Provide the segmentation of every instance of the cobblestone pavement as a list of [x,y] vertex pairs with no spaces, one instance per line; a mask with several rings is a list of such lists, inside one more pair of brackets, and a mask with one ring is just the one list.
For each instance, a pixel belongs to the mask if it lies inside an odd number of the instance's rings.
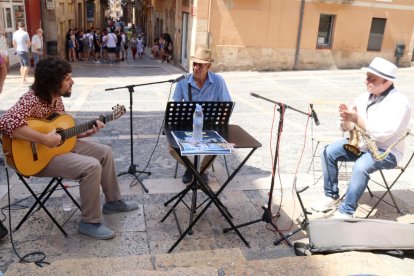
[[[262,143],[262,147],[256,151],[222,194],[221,199],[233,216],[235,224],[262,218],[262,205],[268,204],[268,193],[271,181],[272,154],[275,150],[276,128],[280,119],[273,103],[250,96],[251,92],[309,113],[309,103],[313,102],[320,121],[320,126],[313,126],[308,117],[289,108],[285,112],[276,179],[272,202],[274,215],[279,211],[281,217],[275,217],[275,223],[282,232],[297,228],[295,223],[301,212],[298,202],[292,190],[296,170],[298,187],[312,186],[302,196],[306,207],[311,205],[322,193],[318,157],[315,162],[315,172],[311,169],[312,147],[312,131],[314,137],[323,137],[329,140],[341,137],[336,124],[337,103],[349,102],[364,90],[364,73],[360,70],[334,70],[329,71],[261,72],[222,72],[236,104],[231,119],[231,124],[239,125]],[[165,253],[179,236],[174,216],[169,216],[163,223],[159,222],[169,209],[162,204],[184,188],[180,178],[183,169],[179,166],[178,177],[174,178],[175,160],[170,157],[166,140],[160,131],[162,125],[165,107],[175,86],[166,83],[135,87],[133,94],[133,159],[138,168],[150,171],[150,176],[139,176],[150,191],[146,194],[130,175],[120,176],[119,179],[124,197],[139,201],[138,211],[117,215],[104,215],[104,222],[117,231],[117,236],[109,241],[95,241],[77,233],[77,226],[80,220],[79,210],[72,217],[62,209],[58,190],[47,204],[59,221],[69,220],[64,227],[69,235],[66,239],[46,216],[43,211],[38,211],[17,231],[13,233],[14,243],[20,255],[39,250],[46,253],[48,261],[89,257],[115,257],[148,254]],[[131,60],[117,64],[73,63],[74,84],[72,97],[64,100],[67,111],[79,122],[90,120],[110,111],[112,106],[119,104],[129,107],[130,95],[127,89],[104,91],[109,88],[169,80],[180,76],[183,71],[172,65],[149,59],[147,54],[143,60]],[[249,250],[234,233],[223,233],[223,228],[229,227],[216,208],[212,206],[194,227],[194,234],[185,238],[177,247],[174,252],[227,248],[240,248],[246,256],[257,259],[280,256],[291,256],[295,253],[284,244],[272,245],[279,235],[263,222],[239,229],[252,246]],[[131,163],[129,113],[110,123],[98,135],[91,139],[111,146],[115,156],[117,171],[126,171]],[[8,76],[0,100],[0,113],[10,107],[29,87],[20,83],[18,70],[14,68]],[[400,180],[394,194],[404,214],[413,214],[414,206],[412,181],[413,171],[411,166]],[[399,77],[395,85],[409,97],[410,102],[414,101],[413,68],[403,68],[398,71]],[[19,258],[14,254],[9,238],[0,240],[0,271],[4,271]],[[33,201],[29,198],[25,199],[29,194],[19,182],[15,174],[11,173],[10,181],[12,202],[23,199],[21,205],[30,205]],[[214,165],[215,170],[209,172],[211,187],[216,191],[226,179],[224,159],[218,158]],[[381,203],[374,214],[374,218],[407,222],[407,215],[399,215],[392,207]],[[7,186],[5,171],[0,169],[0,206],[7,206]],[[244,150],[236,150],[227,160],[230,171],[234,170],[248,152]],[[363,217],[374,203],[366,192],[356,215]],[[189,213],[184,204],[178,204],[176,215],[182,225],[188,222]],[[36,191],[45,185],[45,179],[31,177],[30,182]],[[26,210],[12,210],[12,224],[15,226]],[[76,182],[64,181],[72,186],[71,191],[74,195],[79,196]],[[341,192],[346,191],[346,171],[341,182]],[[407,140],[410,150],[414,150],[414,143],[411,135]],[[303,232],[291,237],[292,241],[306,237]],[[379,196],[381,190],[373,185],[371,190]],[[185,201],[190,204],[191,196],[185,196]],[[199,202],[206,197],[200,192]]]

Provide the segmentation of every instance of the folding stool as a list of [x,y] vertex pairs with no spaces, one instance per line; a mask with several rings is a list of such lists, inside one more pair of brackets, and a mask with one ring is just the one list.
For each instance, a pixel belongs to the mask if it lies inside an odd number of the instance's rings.
[[35,202],[20,222],[15,229],[16,232],[21,226],[29,217],[33,212],[35,208],[39,205],[38,209],[42,208],[46,213],[49,217],[60,230],[67,238],[67,234],[62,227],[53,216],[45,206],[45,204],[55,190],[59,187],[67,194],[80,211],[81,208],[77,201],[73,197],[67,189],[62,182],[62,178],[54,177],[52,178],[39,196],[36,195],[36,194],[27,182],[25,178],[27,178],[17,171],[15,172],[19,178],[28,190],[32,196],[35,200]]
[[[367,219],[373,211],[378,205],[381,201],[395,208],[399,214],[403,214],[399,208],[391,191],[391,190],[395,185],[399,179],[406,170],[409,165],[414,157],[414,151],[413,151],[410,156],[407,162],[402,166],[397,166],[390,170],[399,170],[399,172],[395,179],[393,180],[391,184],[390,185],[386,178],[385,178],[383,170],[379,170],[383,183],[380,183],[370,178],[370,181],[375,182],[373,183],[377,184],[386,189],[386,191],[379,197],[375,195],[370,192],[371,197],[376,197],[378,200],[374,205],[370,211],[366,216]],[[387,194],[389,194],[392,201],[392,203],[389,202],[384,199]]]
[[[62,190],[66,193],[81,212],[81,207],[62,183],[62,178],[56,177],[52,177],[48,184],[44,189],[40,195],[41,196],[37,196],[36,194],[27,182],[26,179],[29,179],[30,176],[24,176],[17,170],[13,166],[9,166],[6,161],[6,158],[4,158],[5,165],[7,171],[9,167],[14,170],[21,181],[25,186],[35,200],[35,202],[17,226],[16,225],[15,231],[17,231],[21,226],[30,216],[33,212],[35,208],[39,205],[38,209],[42,208],[54,223],[58,227],[65,237],[67,237],[67,234],[62,227],[56,220],[45,206],[45,204],[50,197],[56,189],[60,186]],[[3,142],[0,136],[0,143],[3,147]]]

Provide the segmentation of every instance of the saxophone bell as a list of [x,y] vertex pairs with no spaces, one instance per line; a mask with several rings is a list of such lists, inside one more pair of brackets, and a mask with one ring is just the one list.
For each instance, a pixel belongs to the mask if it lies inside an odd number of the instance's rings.
[[343,146],[345,150],[346,150],[350,153],[356,156],[360,156],[361,154],[361,152],[359,148],[359,139],[358,132],[356,128],[355,128],[351,130],[350,133],[349,143],[348,143]]
[[382,153],[379,150],[374,140],[369,137],[364,130],[355,125],[355,128],[350,131],[349,143],[344,145],[345,150],[356,156],[360,156],[361,152],[359,146],[359,134],[362,138],[366,144],[371,154],[375,160],[380,161],[386,158],[393,148],[401,141],[410,134],[410,130],[403,132],[398,139],[393,143]]

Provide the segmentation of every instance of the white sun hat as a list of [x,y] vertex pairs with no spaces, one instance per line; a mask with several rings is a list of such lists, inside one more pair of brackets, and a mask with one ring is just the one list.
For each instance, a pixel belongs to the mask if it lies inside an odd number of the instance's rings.
[[396,65],[384,59],[379,57],[375,57],[373,61],[366,67],[361,68],[366,71],[376,75],[384,79],[389,80],[391,81],[396,79],[396,75],[397,67]]

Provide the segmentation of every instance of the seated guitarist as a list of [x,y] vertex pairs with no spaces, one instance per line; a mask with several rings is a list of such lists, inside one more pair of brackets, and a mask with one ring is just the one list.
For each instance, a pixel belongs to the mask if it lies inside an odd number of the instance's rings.
[[[35,176],[44,177],[58,177],[69,179],[79,180],[79,185],[82,215],[78,230],[81,233],[96,239],[110,239],[115,236],[115,232],[102,224],[102,213],[107,214],[135,210],[139,205],[135,202],[124,201],[121,197],[120,188],[117,180],[112,152],[109,146],[82,140],[77,140],[74,149],[70,152],[55,156],[44,169]],[[62,97],[70,97],[73,83],[71,66],[67,61],[57,58],[49,57],[40,61],[35,70],[35,80],[30,90],[21,97],[17,103],[0,118],[0,132],[4,133],[13,138],[26,140],[31,142],[43,144],[50,148],[57,147],[61,141],[61,136],[54,130],[46,134],[36,131],[28,126],[27,118],[45,119],[52,113],[65,113]],[[79,135],[78,138],[88,137],[96,133],[106,125],[98,120],[93,128]],[[106,200],[101,212],[100,199],[100,190],[101,186]]]

